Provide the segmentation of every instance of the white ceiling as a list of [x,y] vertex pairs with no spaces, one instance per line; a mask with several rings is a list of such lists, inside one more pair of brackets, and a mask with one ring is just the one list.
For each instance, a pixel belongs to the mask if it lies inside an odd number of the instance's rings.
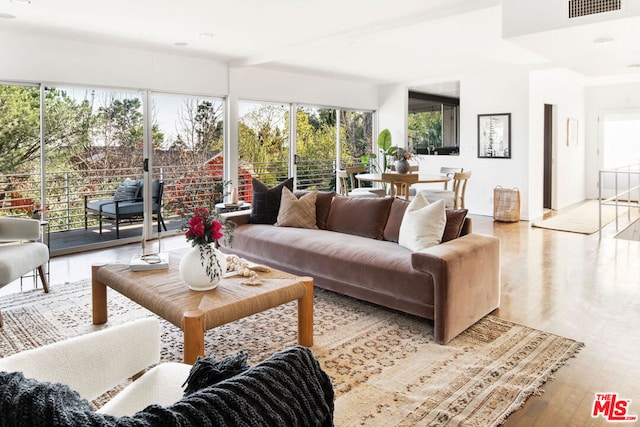
[[[443,93],[458,89],[454,81],[464,73],[515,66],[538,67],[567,67],[587,77],[638,75],[640,71],[626,66],[640,62],[640,18],[636,18],[527,35],[508,40],[502,38],[502,0],[326,0],[322,1],[284,0],[111,0],[102,2],[83,0],[31,0],[29,4],[18,4],[16,0],[0,0],[0,14],[14,15],[15,19],[0,19],[0,27],[50,36],[138,47],[165,52],[214,58],[238,67],[249,65],[355,79],[376,84],[404,82],[415,87],[436,87]],[[595,45],[592,40],[610,35],[618,39],[610,45]]]

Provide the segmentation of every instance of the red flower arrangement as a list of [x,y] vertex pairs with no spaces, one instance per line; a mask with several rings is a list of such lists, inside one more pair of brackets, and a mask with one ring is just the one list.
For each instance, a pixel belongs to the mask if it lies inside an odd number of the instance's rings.
[[213,214],[206,208],[195,208],[193,215],[184,226],[186,239],[191,242],[192,246],[205,245],[215,242],[224,237],[226,243],[231,244],[233,235],[232,233],[235,223],[228,221],[221,222],[217,219],[217,215]]
[[192,246],[209,244],[216,241],[224,236],[222,232],[223,226],[221,222],[211,216],[210,211],[206,208],[195,208],[193,216],[189,220],[185,227],[186,229],[185,236],[188,241],[191,241]]

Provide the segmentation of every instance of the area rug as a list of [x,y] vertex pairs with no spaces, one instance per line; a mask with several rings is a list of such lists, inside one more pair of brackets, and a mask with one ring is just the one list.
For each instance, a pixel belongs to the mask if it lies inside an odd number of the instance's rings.
[[[590,200],[582,204],[544,220],[532,223],[533,227],[585,234],[593,234],[599,230],[599,204],[597,200]],[[616,217],[616,212],[615,207],[607,205],[602,207],[602,227],[613,221]]]
[[[315,295],[314,340],[313,352],[332,379],[336,395],[335,422],[336,426],[426,425],[453,425],[484,426],[499,425],[514,411],[521,407],[529,396],[540,393],[542,384],[559,368],[578,352],[582,343],[488,316],[444,347],[433,342],[433,326],[427,321],[318,289]],[[53,286],[49,294],[36,290],[0,297],[5,326],[0,329],[0,356],[6,355],[153,314],[108,289],[109,323],[99,327],[91,324],[90,280]],[[206,352],[221,357],[235,354],[240,350],[248,350],[250,364],[254,364],[296,343],[297,304],[292,302],[209,331],[206,335]],[[182,331],[162,320],[162,361],[182,361]]]

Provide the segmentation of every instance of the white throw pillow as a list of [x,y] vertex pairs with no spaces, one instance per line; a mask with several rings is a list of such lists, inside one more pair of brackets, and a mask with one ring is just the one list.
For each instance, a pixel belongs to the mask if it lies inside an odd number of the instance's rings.
[[419,191],[407,207],[400,226],[398,244],[415,252],[439,244],[442,238],[446,223],[445,205],[444,200],[439,200],[431,204],[427,200]]

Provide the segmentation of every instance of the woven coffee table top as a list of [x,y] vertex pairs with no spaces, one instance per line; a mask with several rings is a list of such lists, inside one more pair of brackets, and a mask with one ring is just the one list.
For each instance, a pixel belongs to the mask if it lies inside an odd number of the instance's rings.
[[100,266],[97,272],[97,279],[103,283],[177,326],[181,327],[184,314],[189,311],[200,310],[205,313],[205,329],[210,329],[241,318],[300,298],[305,295],[306,289],[300,277],[281,271],[273,269],[269,272],[258,272],[262,284],[255,286],[241,284],[247,277],[237,276],[222,279],[215,289],[207,291],[191,291],[179,275],[178,267],[181,254],[187,251],[174,251],[169,254],[169,268],[162,270],[132,272],[126,264],[107,264]]

